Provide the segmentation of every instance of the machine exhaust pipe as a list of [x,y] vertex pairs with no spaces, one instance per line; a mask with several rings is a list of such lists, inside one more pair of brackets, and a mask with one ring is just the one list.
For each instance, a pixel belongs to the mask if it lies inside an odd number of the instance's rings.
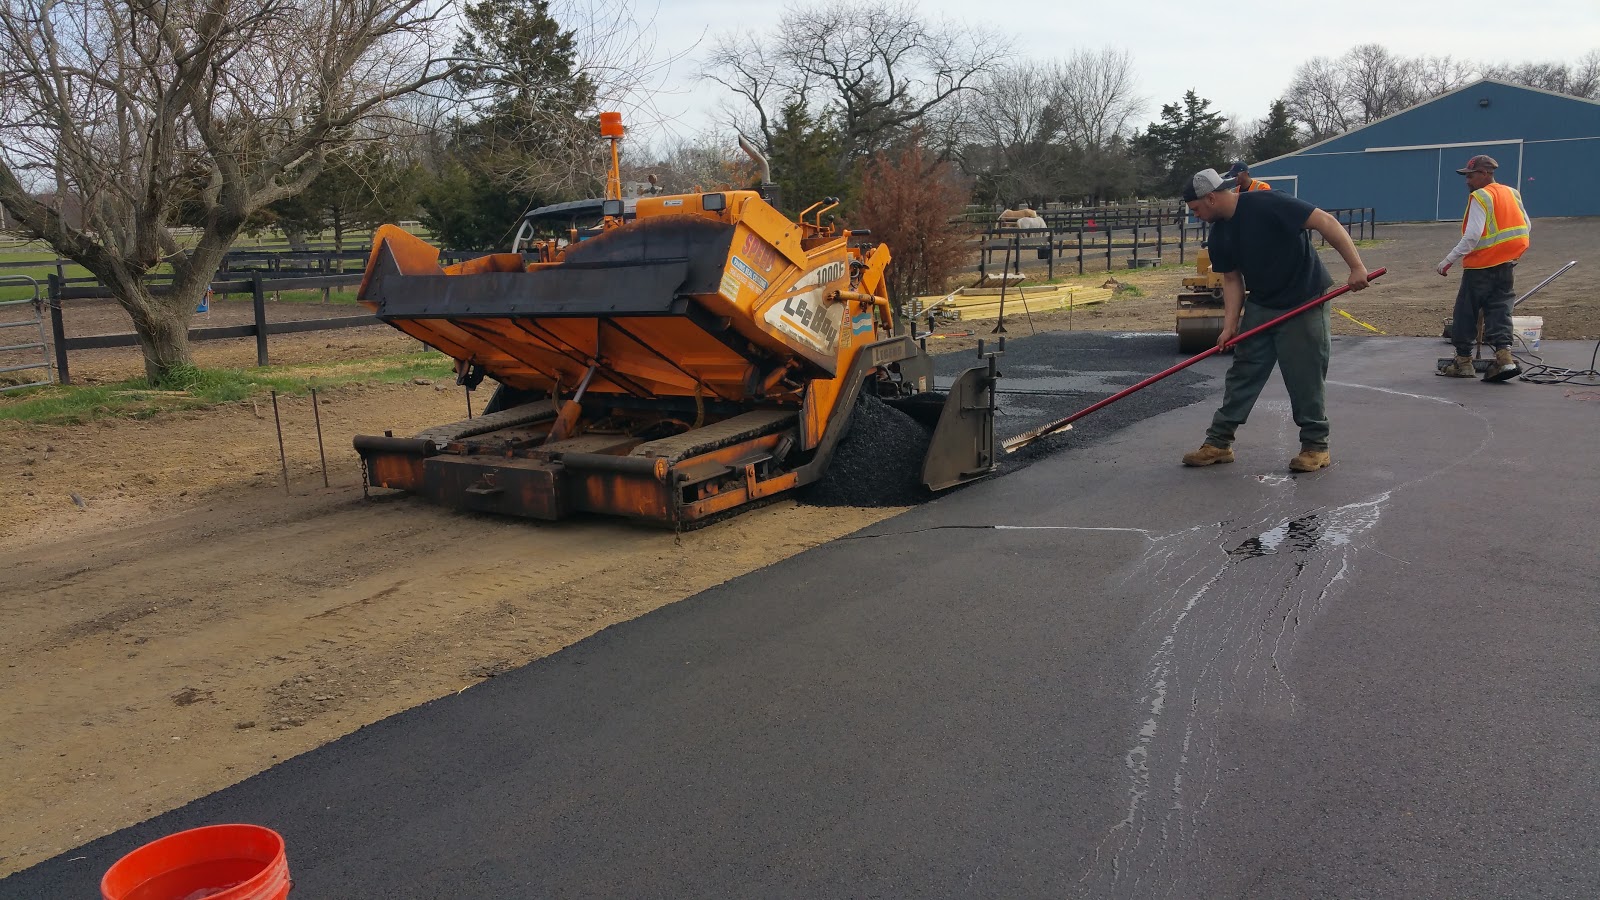
[[738,136],[739,147],[761,168],[761,181],[759,192],[762,198],[776,207],[780,201],[777,185],[772,182],[770,165],[767,159],[741,132]]

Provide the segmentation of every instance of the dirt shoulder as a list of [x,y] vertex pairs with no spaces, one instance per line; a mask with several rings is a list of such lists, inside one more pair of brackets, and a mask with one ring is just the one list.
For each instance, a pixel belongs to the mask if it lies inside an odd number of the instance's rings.
[[355,433],[408,432],[465,415],[460,392],[410,385],[340,387],[321,408],[332,486],[323,488],[308,398],[282,400],[292,484],[289,496],[282,489],[271,410],[243,403],[207,411],[52,428],[0,425],[0,451],[16,477],[5,478],[0,565],[0,771],[0,875],[8,873],[231,784],[379,719],[537,659],[603,629],[886,517],[895,511],[773,505],[683,536],[614,522],[578,521],[547,525],[451,513],[408,498],[363,501],[350,439]]

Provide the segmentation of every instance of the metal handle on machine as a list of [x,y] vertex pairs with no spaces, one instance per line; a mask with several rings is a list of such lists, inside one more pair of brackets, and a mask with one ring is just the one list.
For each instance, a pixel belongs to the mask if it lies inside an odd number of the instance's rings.
[[[1008,439],[1002,445],[1007,454],[1013,452],[1047,435],[1063,429],[1079,419],[1205,359],[1301,314],[1324,304],[1350,291],[1350,285],[1344,285],[1236,336],[1225,345],[1220,344],[1112,395],[1072,415]],[[1379,268],[1368,273],[1368,281],[1374,280],[1387,272],[1386,268]]]
[[1578,261],[1574,260],[1569,262],[1514,301],[1513,308],[1521,304],[1534,294],[1558,278],[1576,265]]

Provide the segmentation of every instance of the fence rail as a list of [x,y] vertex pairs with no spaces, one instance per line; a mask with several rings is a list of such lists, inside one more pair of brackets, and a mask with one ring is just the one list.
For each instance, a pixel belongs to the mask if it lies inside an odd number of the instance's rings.
[[[997,253],[1003,253],[1002,268],[1020,275],[1022,259],[1028,254],[1047,263],[1047,277],[1054,278],[1057,259],[1075,264],[1077,274],[1085,274],[1089,260],[1105,259],[1105,271],[1112,271],[1119,250],[1130,268],[1161,264],[1168,247],[1176,247],[1180,266],[1186,262],[1192,250],[1202,247],[1209,235],[1208,223],[1179,218],[1174,221],[1114,225],[1095,220],[1093,227],[1084,223],[1071,230],[1049,227],[1041,229],[987,228],[972,240],[979,255],[978,266],[980,277],[987,275]],[[1375,208],[1326,209],[1355,241],[1376,237]]]
[[[269,278],[257,270],[247,279],[217,280],[210,285],[214,294],[251,293],[253,303],[253,322],[249,324],[190,328],[189,341],[201,341],[256,337],[257,366],[269,365],[268,335],[323,331],[382,324],[381,320],[371,314],[281,322],[267,322],[265,300],[268,290],[322,289],[358,285],[363,274]],[[63,304],[74,300],[113,299],[110,291],[102,285],[75,287],[66,285],[55,275],[50,275],[48,300],[55,360],[59,384],[70,384],[69,355],[70,351],[139,346],[139,338],[135,333],[66,337]],[[170,285],[151,285],[153,294],[170,293]]]

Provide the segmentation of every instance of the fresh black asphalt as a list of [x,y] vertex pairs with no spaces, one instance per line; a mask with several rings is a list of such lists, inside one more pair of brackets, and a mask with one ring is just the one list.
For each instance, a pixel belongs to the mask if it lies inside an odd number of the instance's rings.
[[[1283,465],[1298,446],[1280,386],[1270,386],[1228,465],[1185,470],[1177,456],[1200,443],[1225,359],[1195,366],[1190,398],[1130,415],[1095,440],[1084,426],[1034,463],[619,626],[514,672],[383,721],[215,794],[0,881],[0,897],[94,897],[98,876],[121,854],[160,835],[206,823],[241,820],[272,826],[287,838],[296,899],[385,897],[1600,897],[1600,690],[1595,541],[1600,391],[1434,378],[1436,341],[1340,340],[1331,375],[1334,468],[1291,478]],[[1081,346],[1065,365],[1030,372],[1020,339],[1010,347],[1008,382],[1064,380],[1084,390],[1170,365]],[[1546,346],[1547,359],[1582,366],[1590,345]]]

